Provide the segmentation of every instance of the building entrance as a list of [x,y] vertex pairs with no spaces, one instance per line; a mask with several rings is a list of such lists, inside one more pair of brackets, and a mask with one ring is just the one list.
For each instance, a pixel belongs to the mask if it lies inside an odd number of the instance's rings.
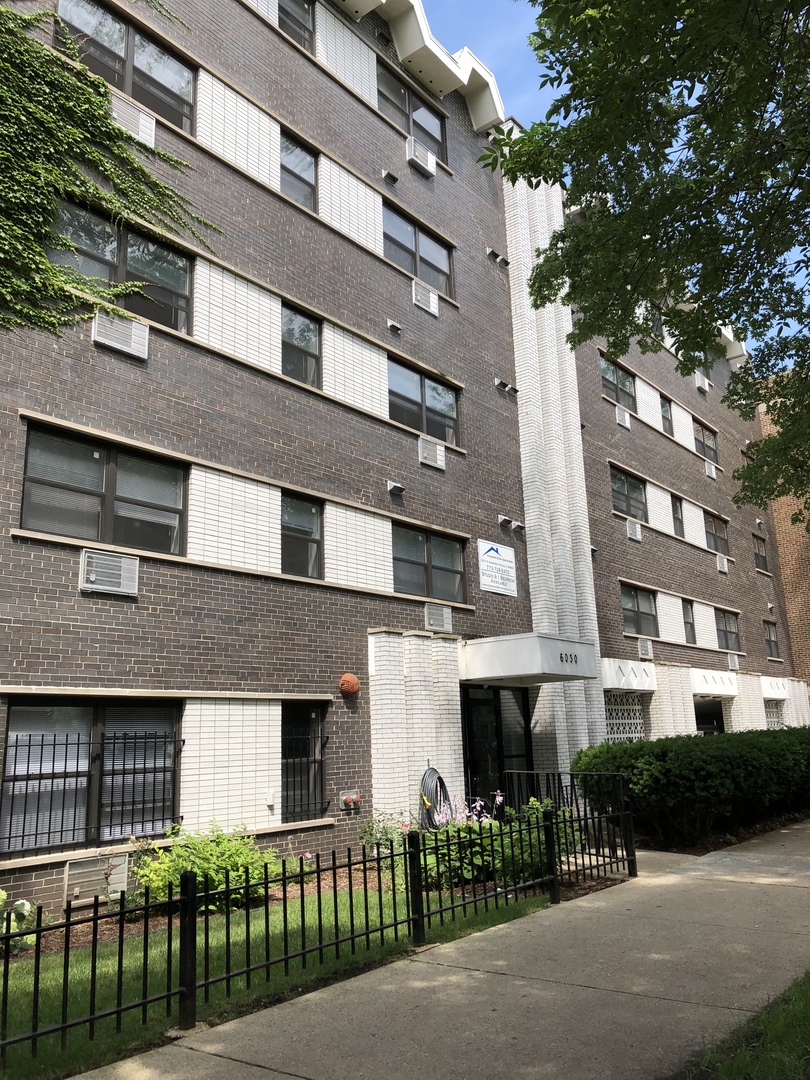
[[528,693],[525,689],[516,688],[463,686],[462,693],[466,795],[470,798],[481,798],[490,803],[495,792],[506,790],[505,772],[509,770],[529,770],[533,769]]
[[696,724],[697,729],[701,734],[708,735],[724,733],[724,722],[722,702],[720,699],[695,699],[694,703]]

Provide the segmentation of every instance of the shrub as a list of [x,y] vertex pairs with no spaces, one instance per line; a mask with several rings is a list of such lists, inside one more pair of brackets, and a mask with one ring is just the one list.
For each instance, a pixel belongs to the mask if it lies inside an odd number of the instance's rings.
[[[225,888],[227,874],[232,888],[245,880],[246,869],[251,883],[264,879],[266,865],[268,876],[274,877],[281,873],[281,864],[277,853],[271,849],[263,852],[259,850],[255,837],[246,835],[243,829],[227,834],[215,822],[208,833],[183,833],[178,825],[166,831],[172,842],[168,847],[158,848],[149,840],[134,841],[133,874],[141,891],[149,888],[151,900],[168,900],[170,884],[177,893],[181,872],[193,871],[197,874],[198,891],[202,890],[206,877],[210,891]],[[245,901],[244,893],[236,890],[230,899],[234,904]]]
[[605,744],[580,751],[571,765],[574,772],[620,772],[628,775],[631,806],[637,825],[667,844],[697,844],[713,829],[753,824],[777,813],[805,810],[810,804],[810,727],[775,731],[753,731],[698,738],[688,736],[625,744]]

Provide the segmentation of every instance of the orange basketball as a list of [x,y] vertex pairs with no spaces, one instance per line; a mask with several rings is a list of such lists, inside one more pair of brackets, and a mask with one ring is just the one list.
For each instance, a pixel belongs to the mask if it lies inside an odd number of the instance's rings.
[[358,693],[360,686],[360,682],[354,674],[350,673],[345,673],[340,680],[339,687],[340,693],[345,697],[353,696]]

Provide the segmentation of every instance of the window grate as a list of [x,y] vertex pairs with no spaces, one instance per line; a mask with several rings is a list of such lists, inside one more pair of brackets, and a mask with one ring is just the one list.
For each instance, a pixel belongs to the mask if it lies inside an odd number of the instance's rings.
[[607,726],[606,743],[621,743],[643,741],[646,736],[643,704],[640,694],[623,694],[605,692],[606,722]]

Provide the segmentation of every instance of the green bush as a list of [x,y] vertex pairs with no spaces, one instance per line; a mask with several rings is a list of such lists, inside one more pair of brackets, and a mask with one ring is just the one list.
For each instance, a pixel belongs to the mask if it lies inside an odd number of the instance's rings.
[[[149,840],[134,841],[133,874],[142,893],[148,886],[152,900],[164,900],[168,898],[169,886],[177,893],[181,872],[194,871],[197,876],[197,891],[201,891],[207,876],[209,890],[224,889],[228,873],[231,888],[245,881],[246,868],[251,883],[263,879],[266,865],[268,875],[273,878],[281,873],[281,862],[275,850],[260,851],[255,838],[245,834],[244,830],[226,833],[214,823],[209,833],[183,833],[179,826],[174,826],[166,832],[172,841],[171,846],[158,848]],[[231,898],[233,903],[244,902],[243,892],[236,891]]]
[[698,738],[689,736],[623,744],[605,744],[579,751],[571,765],[574,772],[615,772],[628,774],[632,813],[638,826],[666,844],[698,844],[711,830],[752,825],[774,814],[804,810],[810,806],[810,727],[772,731],[753,731]]

